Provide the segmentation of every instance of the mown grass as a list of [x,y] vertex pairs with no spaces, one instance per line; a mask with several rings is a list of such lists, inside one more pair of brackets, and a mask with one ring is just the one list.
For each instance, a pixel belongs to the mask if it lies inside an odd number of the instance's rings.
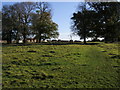
[[3,50],[2,54],[3,58],[3,63],[2,67],[3,71],[3,88],[18,88],[16,87],[23,88],[119,88],[119,71],[120,67],[119,62],[120,64],[120,58],[118,52],[118,44],[108,44],[100,43],[102,44],[94,45],[39,45],[19,46],[3,46]]

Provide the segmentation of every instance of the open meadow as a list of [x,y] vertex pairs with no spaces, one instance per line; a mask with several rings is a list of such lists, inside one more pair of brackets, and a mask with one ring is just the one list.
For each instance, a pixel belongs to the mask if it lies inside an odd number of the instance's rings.
[[119,78],[120,70],[120,58],[119,51],[118,53],[119,48],[118,44],[108,43],[109,44],[102,43],[98,43],[100,44],[92,45],[81,45],[77,44],[59,45],[27,45],[23,46],[3,45],[2,49],[2,69],[3,73],[2,78],[2,87],[5,88],[57,88],[120,88],[120,82]]

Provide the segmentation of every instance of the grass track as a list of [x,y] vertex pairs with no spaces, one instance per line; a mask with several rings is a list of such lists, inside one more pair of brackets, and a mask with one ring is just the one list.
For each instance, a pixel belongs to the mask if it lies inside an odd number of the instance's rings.
[[[3,47],[3,87],[10,88],[18,88],[16,87],[25,88],[54,88],[52,87],[59,88],[119,88],[119,77],[118,77],[120,66],[119,67],[120,59],[120,58],[110,58],[116,55],[118,55],[116,43],[115,45],[111,44],[100,44],[98,45],[40,45],[20,46],[11,46]],[[107,48],[105,47],[109,48],[111,49],[105,49]],[[111,53],[114,55],[109,55]]]

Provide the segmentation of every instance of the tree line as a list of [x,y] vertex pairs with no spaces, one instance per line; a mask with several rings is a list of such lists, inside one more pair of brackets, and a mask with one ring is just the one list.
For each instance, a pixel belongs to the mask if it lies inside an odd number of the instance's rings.
[[[52,38],[56,38],[59,36],[58,29],[58,25],[54,22],[52,21],[52,17],[51,12],[52,10],[48,2],[22,2],[20,3],[16,3],[12,5],[7,5],[3,6],[2,11],[2,40],[6,40],[8,44],[9,43],[12,43],[12,40],[15,40],[17,44],[18,42],[19,44],[19,40],[23,40],[23,43],[26,43],[27,38],[32,37],[37,40],[38,44],[39,43],[43,40],[49,39]],[[71,27],[73,34],[80,36],[80,39],[84,39],[84,44],[86,44],[86,38],[93,38],[93,40],[97,40],[99,38],[104,38],[105,43],[106,42],[109,42],[120,41],[120,2],[83,2],[78,5],[78,11],[72,14],[74,15],[71,17],[72,23]]]
[[16,40],[16,43],[19,43],[19,40],[23,40],[23,43],[26,43],[26,39],[30,37],[34,37],[37,41],[37,42],[41,42],[41,40],[43,40],[51,38],[57,38],[59,34],[57,30],[58,30],[58,25],[54,22],[52,20],[51,10],[52,10],[49,4],[50,3],[44,2],[22,2],[20,3],[16,3],[12,5],[4,5],[2,9],[2,40],[6,40],[8,44],[9,43],[12,43],[12,40]]
[[85,3],[80,3],[79,7],[78,5],[78,10],[75,14],[74,12],[72,18],[71,16],[72,22],[71,28],[73,33],[74,34],[80,36],[81,39],[84,39],[84,44],[86,44],[86,38],[92,37],[95,40],[100,37],[100,38],[104,38],[104,41],[107,42],[112,42],[117,41],[119,40],[120,42],[120,2],[83,2]]

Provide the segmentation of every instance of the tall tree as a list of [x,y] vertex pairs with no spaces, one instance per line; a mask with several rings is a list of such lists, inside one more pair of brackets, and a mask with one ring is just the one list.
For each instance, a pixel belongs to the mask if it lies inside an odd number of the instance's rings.
[[2,24],[3,28],[3,39],[7,39],[7,42],[10,43],[11,43],[11,42],[13,38],[12,39],[13,35],[15,40],[16,38],[17,40],[18,41],[20,37],[19,36],[20,33],[23,38],[23,41],[25,44],[26,40],[26,39],[29,34],[29,29],[30,31],[29,27],[31,20],[31,14],[35,7],[35,3],[29,2],[23,2],[21,3],[17,3],[13,5],[9,6],[3,6],[3,11],[2,9],[3,18],[2,16],[3,22]]
[[2,15],[2,38],[3,40],[7,40],[7,43],[11,43],[12,42],[13,34],[13,28],[15,27],[13,27],[15,23],[14,22],[14,17],[13,19],[14,13],[13,15],[13,10],[12,6],[3,6]]
[[21,2],[23,3],[18,3],[16,4],[17,10],[16,10],[18,14],[18,18],[19,28],[17,29],[20,29],[20,33],[22,34],[23,39],[23,43],[26,43],[26,39],[27,37],[30,33],[28,32],[30,32],[30,28],[29,28],[31,21],[31,15],[33,11],[34,13],[35,7],[35,3],[31,2]]
[[94,16],[95,14],[95,12],[90,10],[88,10],[86,6],[87,6],[87,3],[81,3],[81,5],[79,7],[80,10],[76,13],[74,13],[72,18],[71,19],[73,20],[72,29],[73,33],[79,35],[81,39],[84,39],[84,44],[86,44],[86,39],[87,37],[91,37],[90,31],[91,33],[92,31],[93,25],[92,27],[93,23],[92,21],[93,17],[92,19],[91,15]]
[[3,18],[2,16],[3,22],[3,34],[2,32],[3,39],[7,40],[8,43],[12,43],[10,42],[14,39],[18,43],[20,39],[23,39],[23,43],[26,43],[26,38],[27,38],[34,33],[34,34],[40,43],[41,39],[43,39],[54,38],[58,36],[58,34],[57,29],[58,25],[52,21],[51,13],[51,9],[48,4],[49,3],[41,2],[37,3],[31,2],[23,2],[21,3],[16,3],[12,5],[8,6],[3,6],[3,12],[2,10]]
[[44,41],[45,39],[54,38],[58,36],[59,35],[57,31],[57,29],[58,25],[52,21],[51,10],[51,8],[50,8],[48,3],[44,2],[38,2],[40,3],[36,3],[36,7],[37,7],[36,13],[33,14],[32,24],[33,26],[33,30],[35,31],[33,31],[35,35],[35,37],[37,40],[37,42],[41,42],[42,38]]
[[120,11],[120,3],[118,2],[111,2],[113,3],[109,2],[110,3],[106,2],[91,2],[93,3],[89,3],[89,4],[93,10],[94,11],[97,13],[97,18],[96,27],[100,29],[97,30],[96,28],[97,32],[96,34],[102,37],[104,37],[105,41],[106,42],[111,41],[115,41],[119,34],[120,34],[118,30],[118,26],[116,26],[120,23],[118,23],[120,19],[120,13],[119,15]]
[[[120,24],[119,21],[120,23],[120,3],[118,2],[111,3],[105,2],[87,2],[87,5],[85,2],[84,5],[79,8],[81,10],[76,13],[74,13],[72,18],[71,18],[73,21],[73,32],[77,33],[80,37],[83,37],[84,41],[85,44],[85,38],[88,37],[93,37],[97,39],[98,37],[102,37],[106,40],[104,41],[107,42],[116,41],[120,35],[119,30],[119,28],[118,28]],[[85,8],[85,3],[87,6],[86,10]],[[84,6],[84,10],[83,8]]]

